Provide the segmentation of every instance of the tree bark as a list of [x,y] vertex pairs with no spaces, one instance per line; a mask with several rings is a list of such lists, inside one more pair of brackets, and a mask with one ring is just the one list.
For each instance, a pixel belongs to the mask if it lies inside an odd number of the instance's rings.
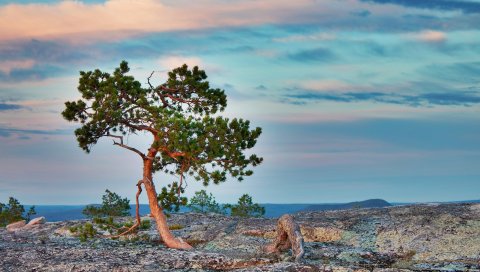
[[277,235],[273,243],[265,247],[265,251],[268,253],[278,253],[282,251],[288,250],[290,248],[292,249],[292,253],[295,258],[297,262],[302,258],[304,254],[303,239],[299,226],[294,221],[292,215],[286,214],[279,218],[277,225]]
[[120,234],[114,235],[110,235],[106,237],[110,238],[117,238],[124,235],[128,234],[133,231],[137,229],[141,224],[141,220],[139,210],[139,197],[142,191],[141,186],[141,185],[143,182],[143,180],[140,180],[137,184],[138,192],[137,190],[136,199],[136,214],[135,212],[136,219],[136,223],[131,227],[125,231]]
[[144,159],[143,182],[148,198],[150,210],[152,215],[156,222],[157,229],[160,235],[167,247],[171,248],[188,250],[193,248],[191,246],[180,238],[175,238],[171,232],[168,226],[165,214],[163,213],[163,209],[159,206],[157,198],[157,193],[152,179],[152,175],[153,159],[157,153],[153,148],[149,150],[148,157]]

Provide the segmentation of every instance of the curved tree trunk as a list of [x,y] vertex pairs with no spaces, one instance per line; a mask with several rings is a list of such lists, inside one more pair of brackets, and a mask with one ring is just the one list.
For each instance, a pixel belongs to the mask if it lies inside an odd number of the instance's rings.
[[171,248],[188,250],[193,248],[191,246],[180,238],[175,238],[171,232],[168,226],[165,214],[163,213],[163,209],[159,206],[157,198],[157,194],[152,178],[152,172],[153,160],[149,158],[153,158],[156,152],[151,150],[150,149],[148,158],[145,159],[144,160],[143,179],[146,193],[147,193],[151,214],[154,218],[156,222],[157,229],[160,235],[167,247]]

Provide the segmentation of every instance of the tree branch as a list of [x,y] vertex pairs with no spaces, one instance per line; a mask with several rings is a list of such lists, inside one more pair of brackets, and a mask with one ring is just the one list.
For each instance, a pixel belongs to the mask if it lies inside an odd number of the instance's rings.
[[123,121],[122,124],[128,127],[138,130],[145,130],[149,131],[153,134],[155,135],[159,133],[159,131],[149,126],[145,125],[135,125],[128,123],[130,122]]
[[159,93],[157,88],[154,88],[150,81],[150,80],[153,75],[155,71],[152,71],[152,72],[148,78],[147,77],[147,82],[151,90],[155,92],[159,97],[163,105],[163,108],[165,108],[169,106],[164,97]]
[[150,75],[147,79],[147,82],[150,87],[151,90],[154,90],[154,88],[151,83],[150,80],[155,72],[156,71],[152,71]]
[[143,160],[147,159],[147,156],[137,149],[124,144],[123,143],[123,136],[116,135],[112,135],[108,133],[107,132],[106,136],[116,138],[120,140],[120,142],[115,142],[117,141],[113,140],[113,145],[116,145],[124,148],[134,152],[138,154]]
[[137,149],[120,143],[113,141],[113,145],[116,145],[132,151],[136,153],[143,159],[147,159],[147,155],[146,157],[142,152]]
[[141,220],[139,212],[139,195],[140,195],[142,191],[141,184],[145,183],[144,182],[143,180],[139,180],[136,186],[137,186],[138,189],[136,195],[136,223],[131,227],[127,230],[117,235],[111,235],[106,237],[109,238],[117,238],[121,236],[125,235],[133,231],[138,228],[141,224]]
[[166,155],[175,160],[178,161],[178,157],[181,157],[186,155],[186,153],[184,152],[175,151],[171,151],[165,147],[161,147],[157,149],[159,150],[158,151],[164,152]]
[[115,135],[113,135],[109,133],[107,133],[106,136],[120,139],[120,143],[123,144],[123,136]]
[[163,85],[160,85],[159,88],[165,91],[167,91],[171,93],[174,93],[179,92],[179,89],[175,89],[169,88]]

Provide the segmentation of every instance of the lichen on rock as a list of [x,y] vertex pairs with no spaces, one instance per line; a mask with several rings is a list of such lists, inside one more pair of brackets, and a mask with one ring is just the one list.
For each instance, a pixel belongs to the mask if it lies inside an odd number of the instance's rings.
[[[20,227],[11,232],[4,228],[0,228],[0,271],[115,271],[184,271],[193,270],[216,271],[230,270],[237,271],[360,271],[390,272],[431,270],[456,271],[480,271],[480,204],[444,204],[440,205],[418,205],[384,208],[300,213],[293,215],[304,237],[305,254],[302,262],[296,263],[289,252],[273,256],[262,251],[275,238],[277,220],[264,218],[236,218],[220,215],[206,214],[172,214],[167,224],[183,226],[172,231],[175,235],[190,242],[195,240],[193,252],[168,249],[162,244],[155,230],[155,221],[150,227],[124,239],[113,240],[102,237],[106,232],[82,242],[70,228],[90,221],[79,220],[38,224],[31,228]],[[133,218],[123,218],[126,223]]]

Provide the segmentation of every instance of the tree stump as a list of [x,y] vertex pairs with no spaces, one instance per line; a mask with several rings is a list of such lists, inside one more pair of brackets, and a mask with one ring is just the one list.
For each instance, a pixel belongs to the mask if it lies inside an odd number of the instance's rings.
[[268,253],[279,253],[282,251],[288,250],[290,247],[292,250],[292,255],[295,256],[295,261],[300,261],[304,254],[303,237],[300,231],[298,224],[294,221],[292,215],[286,214],[279,218],[277,225],[277,234],[275,239],[273,243],[265,247],[265,251]]

